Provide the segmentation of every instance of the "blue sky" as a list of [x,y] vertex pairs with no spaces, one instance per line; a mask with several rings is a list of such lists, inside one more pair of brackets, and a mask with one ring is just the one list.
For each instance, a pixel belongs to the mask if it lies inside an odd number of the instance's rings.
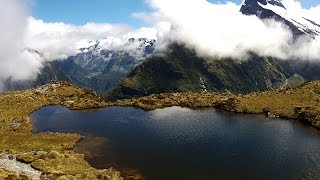
[[144,2],[143,0],[36,0],[34,7],[32,12],[34,17],[42,19],[47,22],[62,22],[80,25],[89,22],[95,22],[100,23],[104,22],[111,23],[124,23],[129,24],[133,26],[140,26],[142,22],[130,16],[132,13],[137,12],[148,10],[148,6]]
[[[135,12],[150,11],[149,7],[144,3],[144,0],[36,0],[33,9],[33,16],[37,18],[41,19],[47,22],[62,22],[74,24],[79,25],[84,24],[87,22],[95,22],[100,23],[104,22],[111,23],[124,23],[134,27],[139,27],[143,25],[143,22],[132,17],[131,14]],[[308,7],[319,4],[319,0],[301,0],[301,2],[304,7]],[[230,0],[233,2],[240,4],[243,0]],[[224,2],[224,0],[208,0],[211,2]]]

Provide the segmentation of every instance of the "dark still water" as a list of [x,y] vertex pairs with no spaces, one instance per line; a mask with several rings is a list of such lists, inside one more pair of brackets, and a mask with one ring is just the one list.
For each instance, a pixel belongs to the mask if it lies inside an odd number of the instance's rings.
[[76,150],[87,154],[87,159],[94,167],[103,168],[110,166],[121,168],[131,168],[136,169],[143,174],[144,178],[148,180],[176,180],[247,179],[282,179],[319,178],[320,165],[320,134],[315,130],[289,120],[272,119],[257,115],[243,115],[226,113],[211,109],[201,110],[193,110],[177,107],[168,108],[161,110],[146,112],[132,108],[114,107],[91,111],[72,111],[60,106],[54,106],[41,109],[31,115],[35,125],[35,133],[46,132],[77,132],[87,137],[77,146]]

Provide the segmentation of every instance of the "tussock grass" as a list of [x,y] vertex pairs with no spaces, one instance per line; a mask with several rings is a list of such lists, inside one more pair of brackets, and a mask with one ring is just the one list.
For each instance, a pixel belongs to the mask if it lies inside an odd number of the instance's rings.
[[32,180],[26,176],[13,172],[8,171],[4,169],[1,169],[0,167],[0,179],[11,180]]

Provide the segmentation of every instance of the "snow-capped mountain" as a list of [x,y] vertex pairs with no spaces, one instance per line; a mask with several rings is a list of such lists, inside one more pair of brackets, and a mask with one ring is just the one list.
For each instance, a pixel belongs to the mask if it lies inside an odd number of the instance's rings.
[[152,39],[142,38],[130,38],[124,42],[121,40],[113,38],[105,38],[103,39],[95,41],[97,42],[89,41],[87,47],[81,48],[80,49],[81,51],[87,53],[85,52],[93,51],[97,53],[101,53],[101,51],[105,50],[122,51],[126,51],[130,53],[144,55],[152,53],[154,49],[154,45],[156,41],[156,40]]
[[129,56],[135,59],[133,63],[136,65],[138,65],[148,56],[152,54],[155,48],[155,43],[156,41],[152,39],[150,40],[146,38],[130,38],[125,41],[119,41],[119,39],[109,38],[106,38],[93,42],[92,41],[88,42],[88,47],[78,49],[82,52],[74,56],[69,57],[67,60],[72,59],[79,65],[83,68],[97,72],[103,71],[109,63],[120,55],[124,55]]
[[63,60],[59,60],[48,62],[43,58],[43,54],[36,50],[28,48],[24,49],[24,51],[42,59],[44,64],[44,66],[35,80],[21,81],[15,81],[10,78],[5,82],[5,90],[18,90],[30,88],[48,83],[52,81],[70,81],[75,84],[86,87],[97,92],[102,92],[112,87],[116,83],[131,72],[134,68],[144,62],[144,60],[154,52],[156,40],[144,38],[131,38],[124,40],[117,38],[105,38],[97,41],[89,41],[84,43],[83,42],[78,54],[69,57]]
[[149,56],[154,52],[156,40],[144,38],[130,38],[125,41],[119,41],[119,39],[107,38],[93,42],[88,42],[88,46],[80,49],[81,53],[67,58],[66,60],[58,61],[59,65],[63,72],[69,76],[74,83],[87,87],[98,92],[101,92],[112,87],[112,85],[131,72],[134,68],[142,63]]
[[316,22],[313,20],[307,18],[288,11],[286,7],[282,4],[280,0],[245,0],[242,5],[240,12],[246,15],[255,15],[262,19],[267,19],[271,18],[276,20],[282,22],[289,27],[295,37],[302,35],[306,35],[315,36],[320,35],[320,22]]

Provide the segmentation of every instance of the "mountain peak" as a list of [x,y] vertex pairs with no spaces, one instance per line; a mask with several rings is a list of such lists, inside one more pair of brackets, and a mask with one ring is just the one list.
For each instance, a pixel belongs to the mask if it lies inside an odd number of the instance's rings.
[[270,4],[276,6],[282,7],[282,8],[286,9],[284,5],[282,4],[280,0],[245,0],[243,4],[241,5],[244,6],[256,6],[260,4],[258,3],[265,5]]
[[296,38],[302,35],[309,35],[312,37],[318,35],[320,35],[320,26],[315,22],[311,20],[295,15],[297,14],[292,14],[292,12],[287,11],[286,7],[282,4],[280,0],[245,0],[242,5],[240,11],[242,14],[247,15],[255,15],[261,19],[273,19],[286,25],[291,31],[294,37]]
[[241,12],[246,15],[251,15],[255,14],[258,15],[257,13],[262,11],[264,9],[260,6],[263,5],[271,5],[280,7],[284,9],[286,9],[284,5],[279,1],[281,0],[245,0],[242,5],[240,11]]

